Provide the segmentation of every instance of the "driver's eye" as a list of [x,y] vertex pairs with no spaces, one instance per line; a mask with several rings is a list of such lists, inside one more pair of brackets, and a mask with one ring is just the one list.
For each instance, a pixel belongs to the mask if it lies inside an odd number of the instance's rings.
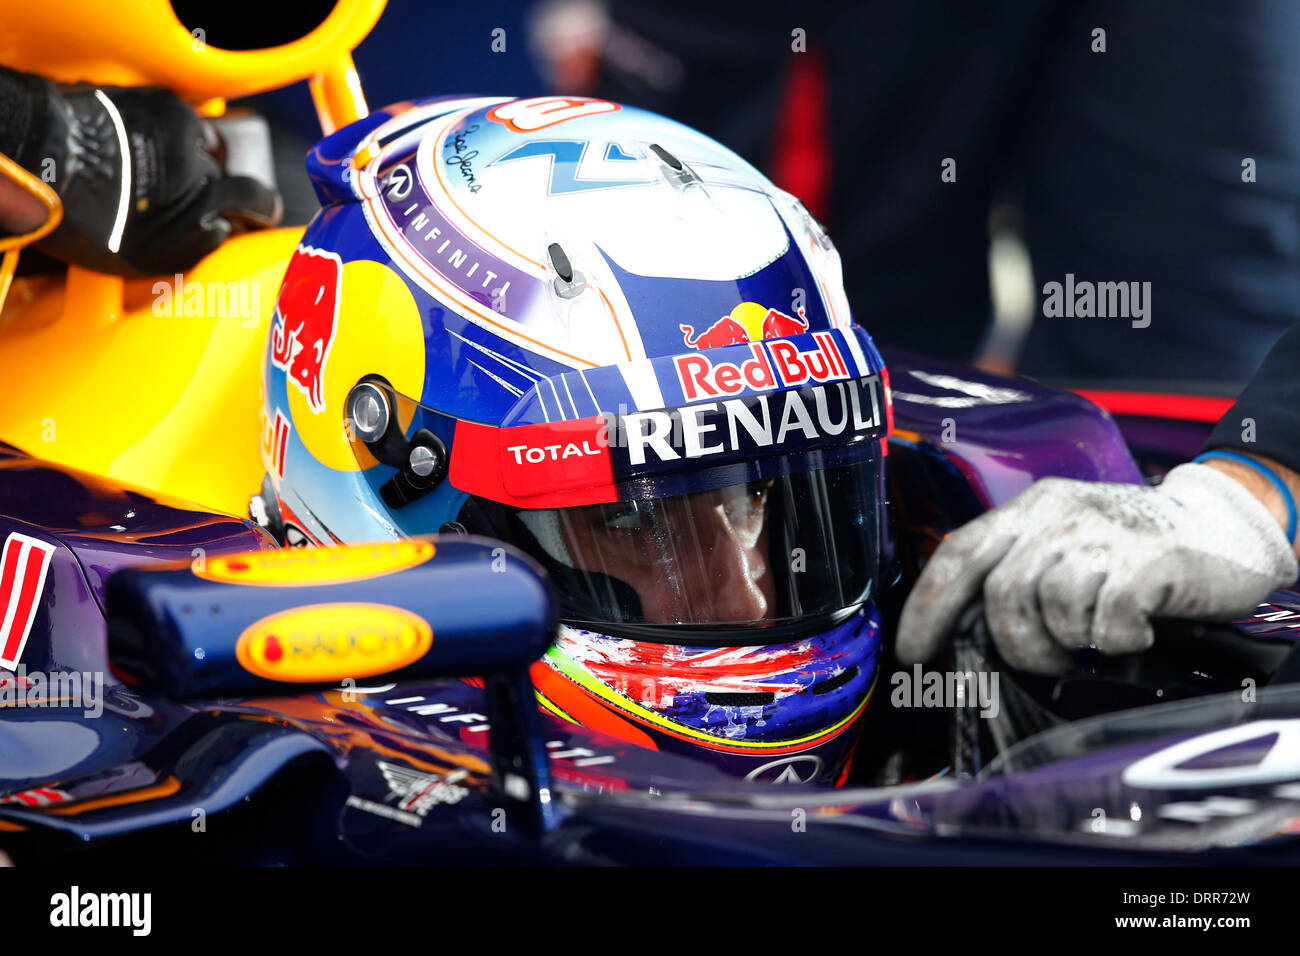
[[751,482],[746,487],[745,499],[751,513],[758,513],[765,510],[767,500],[773,483],[771,479]]
[[772,480],[750,482],[743,488],[734,488],[724,505],[725,513],[729,522],[737,529],[745,529],[751,532],[758,530],[765,516],[767,503]]
[[602,515],[601,526],[607,530],[623,533],[638,533],[643,530],[642,515],[635,506],[628,506],[609,511]]

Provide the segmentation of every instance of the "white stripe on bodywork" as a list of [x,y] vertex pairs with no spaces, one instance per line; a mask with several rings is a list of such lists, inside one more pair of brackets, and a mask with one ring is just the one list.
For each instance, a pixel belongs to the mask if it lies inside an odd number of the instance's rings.
[[[23,585],[27,559],[31,550],[25,543],[20,546],[17,554],[12,587],[4,613],[3,623],[0,623],[0,648],[4,647],[8,642],[14,619],[18,602],[18,596],[21,592]],[[0,660],[0,664],[7,667],[12,667],[16,665],[21,653],[21,646],[12,661],[6,660]],[[8,553],[8,540],[5,541],[4,550]],[[0,572],[4,572],[3,565],[0,565]]]
[[[11,668],[16,667],[21,658],[43,594],[51,557],[56,548],[50,544],[17,532],[12,532],[2,547],[7,551],[10,540],[17,539],[21,544],[9,605],[6,609],[3,624],[0,628],[0,648],[8,643],[10,633],[14,626],[22,627],[22,634],[12,660],[0,659],[0,665]],[[42,563],[37,577],[32,605],[25,621],[14,621],[16,609],[25,581],[28,563],[34,555]]]

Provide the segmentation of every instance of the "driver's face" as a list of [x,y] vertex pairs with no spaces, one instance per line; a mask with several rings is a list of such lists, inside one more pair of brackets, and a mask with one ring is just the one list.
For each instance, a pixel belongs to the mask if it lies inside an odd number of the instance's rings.
[[576,567],[617,577],[632,586],[639,596],[647,623],[736,623],[766,619],[773,611],[773,581],[768,563],[766,516],[770,480],[657,501],[626,502],[583,508],[562,524],[566,543]]

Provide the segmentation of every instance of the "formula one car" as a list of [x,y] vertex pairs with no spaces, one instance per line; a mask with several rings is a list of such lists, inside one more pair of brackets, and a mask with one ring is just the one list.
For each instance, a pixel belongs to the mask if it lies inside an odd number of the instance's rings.
[[[167,83],[197,104],[308,75],[327,131],[307,161],[323,209],[308,227],[235,237],[176,283],[127,282],[70,268],[66,281],[16,279],[0,329],[0,352],[20,401],[0,413],[0,848],[17,863],[67,856],[256,863],[611,863],[1296,862],[1300,804],[1299,591],[1279,591],[1253,617],[1230,626],[1161,622],[1155,649],[1138,657],[1103,658],[1085,649],[1062,678],[1017,674],[996,658],[977,605],[960,622],[948,660],[904,671],[889,653],[899,608],[920,566],[944,534],[1045,476],[1140,483],[1205,430],[1196,402],[1117,404],[1118,421],[1084,395],[875,347],[837,296],[833,246],[802,208],[710,140],[658,117],[585,98],[456,97],[410,101],[365,114],[348,56],[383,4],[344,0],[319,24],[276,52],[193,49],[187,25],[170,14],[118,31],[107,13],[96,43],[124,65],[114,81]],[[64,4],[54,0],[11,17],[33,66],[71,75],[84,67],[47,55]],[[512,223],[489,215],[527,203],[576,211],[536,235],[536,259],[507,247]],[[711,515],[726,519],[748,578],[725,593],[718,547],[680,554]],[[680,221],[699,231],[696,253],[730,229],[729,281],[701,277]],[[574,230],[649,191],[656,208],[587,244]],[[217,310],[205,294],[267,284],[281,291],[265,308]],[[631,567],[647,539],[664,547],[649,576]],[[707,305],[662,316],[687,290]],[[650,519],[660,513],[689,520],[662,534]],[[627,349],[626,361],[586,361],[604,349]],[[690,586],[702,576],[715,584],[706,602]],[[799,307],[778,308],[798,279]]]

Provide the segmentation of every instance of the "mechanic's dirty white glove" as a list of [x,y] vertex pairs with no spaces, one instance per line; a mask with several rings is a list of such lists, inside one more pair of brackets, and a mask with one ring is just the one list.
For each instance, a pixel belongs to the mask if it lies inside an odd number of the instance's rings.
[[899,627],[897,654],[907,664],[926,660],[941,648],[961,610],[983,587],[986,619],[996,647],[1010,666],[1037,673],[1060,673],[1071,663],[1070,649],[1090,645],[1109,655],[1140,651],[1154,643],[1149,616],[1228,620],[1247,614],[1274,589],[1296,581],[1297,560],[1282,528],[1265,505],[1233,478],[1207,465],[1190,463],[1175,467],[1158,487],[1049,478],[1036,483],[1013,500],[958,529],[941,544],[919,578],[904,607]]

